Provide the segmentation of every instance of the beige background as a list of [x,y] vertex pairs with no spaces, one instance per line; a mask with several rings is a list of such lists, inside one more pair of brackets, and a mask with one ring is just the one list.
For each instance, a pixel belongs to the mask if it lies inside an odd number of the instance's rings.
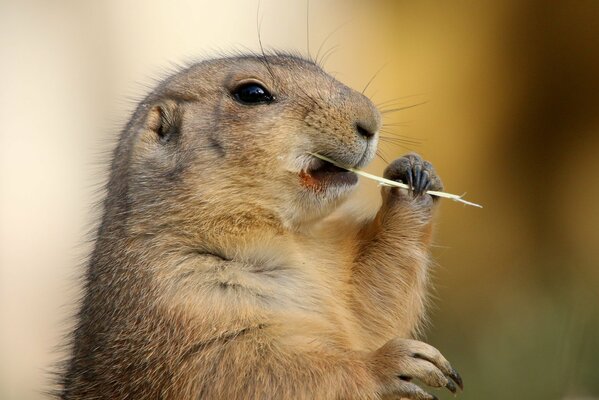
[[[579,1],[559,4],[537,1],[472,2],[342,1],[311,1],[309,23],[310,53],[314,56],[319,48],[335,50],[326,63],[326,69],[351,86],[360,89],[382,68],[366,92],[378,103],[396,99],[382,108],[404,107],[426,100],[428,104],[384,116],[387,131],[410,138],[401,146],[385,144],[382,149],[388,161],[409,150],[421,152],[436,165],[449,191],[468,192],[468,198],[485,204],[483,211],[444,201],[436,241],[435,298],[427,340],[442,350],[463,373],[467,387],[460,399],[532,399],[599,398],[599,213],[596,206],[599,193],[599,3]],[[134,104],[174,64],[233,50],[258,49],[256,21],[258,1],[49,1],[1,1],[0,11],[0,399],[35,399],[51,387],[47,372],[61,356],[61,336],[67,331],[77,292],[76,278],[90,248],[89,237],[99,213],[92,207],[101,197],[109,151]],[[259,9],[264,47],[307,52],[306,1],[263,0]],[[365,202],[376,197],[376,187],[366,184],[360,193]],[[385,163],[378,159],[369,170],[380,173]]]

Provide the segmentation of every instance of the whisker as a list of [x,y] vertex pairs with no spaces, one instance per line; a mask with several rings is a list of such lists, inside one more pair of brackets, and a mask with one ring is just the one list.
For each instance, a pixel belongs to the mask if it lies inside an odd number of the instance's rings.
[[381,114],[387,114],[401,111],[419,106],[426,104],[429,101],[425,101],[411,105],[408,106],[391,109],[380,111]]
[[333,54],[339,49],[340,45],[335,45],[325,52],[323,55],[321,62],[323,66],[325,65],[329,57]]
[[257,9],[256,14],[256,25],[259,45],[262,56],[262,61],[268,71],[274,82],[278,81],[277,80],[271,67],[270,63],[269,63],[264,50],[262,41],[261,36],[261,28],[262,20],[260,17],[260,8],[261,2],[259,0]]
[[385,123],[384,122],[383,127],[405,127],[410,126],[410,125],[412,121],[404,121],[406,122],[389,123]]
[[319,60],[319,56],[324,46],[327,42],[332,36],[334,34],[347,24],[347,22],[340,25],[326,36],[324,40],[320,46],[315,57],[315,63],[319,65],[324,68],[324,65]]
[[383,153],[381,149],[377,149],[376,154],[385,164],[389,164],[388,160],[383,156]]
[[386,105],[390,105],[390,104],[399,102],[406,99],[425,95],[428,93],[416,93],[418,94],[413,94],[409,95],[401,96],[378,103],[375,105],[378,107]]
[[384,130],[379,131],[382,133],[388,134],[386,135],[380,134],[380,138],[388,140],[391,140],[399,142],[418,144],[418,145],[422,144],[423,140],[421,139],[409,136],[401,135],[396,134],[396,133]]
[[367,83],[363,89],[362,89],[361,93],[364,94],[367,89],[373,81],[378,75],[388,64],[389,63],[385,63],[378,69]]
[[309,25],[310,7],[310,0],[306,0],[306,38],[308,57],[310,59],[312,59],[310,52],[310,29]]
[[414,143],[406,142],[389,141],[387,140],[382,139],[381,138],[380,143],[384,143],[389,145],[412,149],[412,148],[419,147],[422,145]]
[[415,150],[414,149],[414,147],[419,146],[415,144],[404,143],[394,142],[388,142],[382,139],[380,143],[401,148],[411,151]]

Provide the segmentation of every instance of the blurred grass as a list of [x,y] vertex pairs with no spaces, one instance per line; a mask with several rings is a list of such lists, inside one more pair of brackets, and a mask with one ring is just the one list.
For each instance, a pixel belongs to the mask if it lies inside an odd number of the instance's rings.
[[[464,377],[466,389],[459,397],[465,400],[472,399],[559,399],[597,395],[599,391],[599,319],[597,315],[597,302],[596,287],[588,287],[588,282],[570,282],[555,290],[547,291],[537,287],[521,287],[511,295],[500,298],[476,298],[471,301],[486,305],[472,314],[460,313],[458,309],[448,315],[441,299],[433,316],[434,328],[430,330],[429,341],[442,350]],[[502,285],[501,281],[490,284]],[[440,398],[450,398],[442,394]]]

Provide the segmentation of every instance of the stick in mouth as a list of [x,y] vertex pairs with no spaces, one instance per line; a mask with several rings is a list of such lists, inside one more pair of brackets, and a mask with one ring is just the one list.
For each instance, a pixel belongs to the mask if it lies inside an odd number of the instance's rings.
[[[410,190],[411,188],[406,184],[377,176],[355,168],[343,165],[327,157],[317,153],[308,152],[308,154],[330,163],[340,168],[342,168],[355,173],[366,178],[374,180],[385,186],[389,186],[402,188]],[[478,204],[464,200],[463,196],[437,191],[427,191],[426,193],[433,196],[445,198],[468,205],[480,208],[482,208],[482,206]]]

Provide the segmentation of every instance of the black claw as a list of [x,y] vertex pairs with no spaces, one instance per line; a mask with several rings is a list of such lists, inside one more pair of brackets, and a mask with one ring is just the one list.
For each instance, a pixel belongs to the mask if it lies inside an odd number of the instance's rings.
[[408,186],[413,190],[414,186],[414,181],[411,169],[409,167],[406,171],[406,175],[407,181]]
[[421,193],[422,172],[421,166],[416,164],[413,168],[413,172],[415,176],[414,183],[414,191],[415,195],[420,195]]
[[431,394],[431,400],[438,400],[438,399],[435,395]]
[[426,193],[429,189],[432,183],[430,179],[426,181],[426,184],[424,188],[423,189],[423,193]]
[[463,389],[463,381],[461,377],[458,372],[454,369],[453,368],[451,372],[449,375],[457,384],[459,386],[462,391]]
[[419,195],[420,195],[424,194],[425,190],[425,188],[427,185],[429,181],[429,177],[427,172],[423,169],[420,174],[419,185],[419,190],[420,188]]
[[457,392],[457,388],[455,384],[450,380],[449,379],[445,387],[454,394]]

